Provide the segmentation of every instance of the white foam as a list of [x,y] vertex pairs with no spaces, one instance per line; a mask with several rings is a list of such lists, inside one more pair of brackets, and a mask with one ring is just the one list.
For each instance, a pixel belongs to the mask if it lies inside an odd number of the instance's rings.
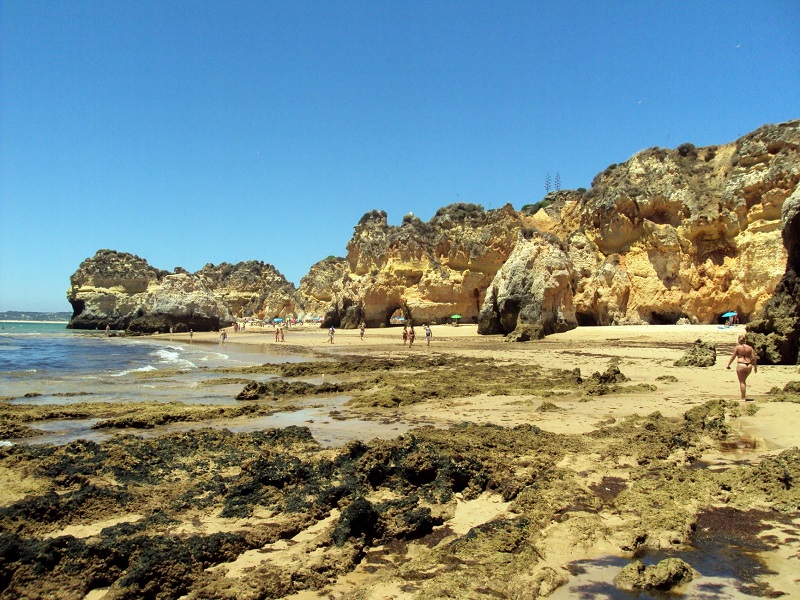
[[160,362],[181,368],[196,368],[195,364],[189,360],[182,357],[181,354],[184,348],[173,346],[165,346],[155,351],[154,354],[158,357]]
[[116,373],[111,375],[113,377],[118,377],[127,375],[132,373],[153,371],[158,370],[151,365],[147,365],[136,369],[127,370]]
[[6,447],[13,446],[13,443],[7,440],[0,440],[0,447]]
[[230,356],[222,353],[214,352],[213,353],[209,353],[202,356],[198,359],[206,362],[210,360],[228,360]]

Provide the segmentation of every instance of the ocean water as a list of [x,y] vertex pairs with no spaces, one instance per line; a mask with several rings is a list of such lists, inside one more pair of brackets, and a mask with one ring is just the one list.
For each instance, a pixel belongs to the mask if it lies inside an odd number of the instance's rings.
[[[179,342],[145,337],[108,336],[102,331],[68,330],[65,323],[36,323],[0,322],[0,398],[13,404],[62,405],[77,403],[154,401],[212,405],[237,405],[235,397],[243,388],[243,384],[226,382],[232,375],[215,373],[212,369],[270,363],[299,362],[308,358],[277,352],[274,346],[245,346]],[[379,437],[393,437],[409,427],[395,425],[390,427],[359,421],[341,422],[327,420],[328,412],[339,407],[348,398],[338,397],[325,400],[316,398],[309,402],[314,407],[291,413],[278,413],[273,416],[212,425],[242,431],[307,423],[319,442],[331,444],[343,443],[368,432]],[[0,440],[0,443],[47,443],[62,444],[77,439],[102,440],[114,432],[90,430],[96,419],[56,420],[32,423],[32,427],[53,433],[19,440]],[[150,436],[175,430],[197,428],[198,424],[177,424],[137,434]],[[265,374],[246,378],[264,381],[276,376]]]
[[235,396],[241,389],[241,385],[207,385],[212,379],[226,376],[210,373],[209,369],[269,363],[302,361],[303,357],[274,354],[268,348],[223,346],[199,343],[189,344],[140,337],[106,336],[104,332],[67,330],[64,323],[18,323],[0,322],[0,395],[14,403],[47,404],[65,404],[77,402],[155,401],[212,404],[236,403]]

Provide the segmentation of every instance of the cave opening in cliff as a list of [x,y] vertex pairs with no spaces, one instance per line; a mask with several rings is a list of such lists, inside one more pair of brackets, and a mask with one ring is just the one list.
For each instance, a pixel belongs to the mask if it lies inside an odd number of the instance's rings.
[[598,322],[596,317],[593,313],[587,312],[582,312],[578,311],[576,314],[576,318],[578,325],[582,327],[587,326],[597,326]]
[[400,306],[393,307],[389,307],[386,312],[385,322],[387,326],[398,326],[405,325],[410,323],[410,312]]
[[655,325],[672,325],[677,323],[679,319],[686,318],[686,315],[676,312],[654,312],[650,316],[650,324]]

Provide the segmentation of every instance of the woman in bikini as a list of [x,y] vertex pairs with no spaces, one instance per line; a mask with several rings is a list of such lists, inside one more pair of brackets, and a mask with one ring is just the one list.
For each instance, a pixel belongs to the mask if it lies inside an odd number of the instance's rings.
[[747,344],[746,335],[740,335],[738,339],[738,343],[733,352],[726,369],[731,369],[731,364],[735,359],[737,364],[736,371],[739,383],[741,396],[742,401],[746,400],[746,380],[752,370],[757,374],[757,359],[753,347]]

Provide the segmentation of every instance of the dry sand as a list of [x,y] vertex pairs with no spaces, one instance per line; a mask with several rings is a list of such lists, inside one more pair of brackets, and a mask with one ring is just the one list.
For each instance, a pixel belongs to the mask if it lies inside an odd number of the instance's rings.
[[[725,368],[738,336],[745,332],[744,325],[721,329],[715,325],[655,325],[608,327],[581,327],[528,343],[507,343],[499,336],[479,336],[476,325],[434,325],[431,345],[426,346],[423,328],[417,328],[417,339],[412,347],[403,347],[400,327],[368,329],[362,341],[358,330],[336,330],[333,344],[328,342],[327,330],[306,326],[285,329],[285,342],[275,342],[274,329],[254,327],[235,333],[228,327],[227,345],[268,345],[332,356],[357,354],[374,355],[398,352],[436,352],[471,357],[490,356],[498,360],[537,365],[544,368],[579,369],[584,377],[616,365],[634,383],[655,383],[658,376],[673,376],[678,381],[658,383],[656,391],[610,397],[599,403],[573,402],[565,405],[571,415],[538,413],[513,406],[520,398],[498,397],[469,398],[459,402],[457,407],[426,405],[417,409],[443,424],[466,420],[510,426],[531,422],[553,433],[580,433],[593,430],[598,420],[635,414],[644,415],[657,411],[668,417],[678,417],[692,407],[717,398],[739,400],[739,388],[735,372]],[[754,416],[742,417],[742,429],[757,436],[759,447],[775,450],[800,446],[800,404],[767,405]],[[748,398],[758,402],[773,388],[798,379],[800,369],[796,366],[762,366],[748,378]],[[676,367],[675,363],[698,338],[717,346],[717,362],[714,368]],[[194,333],[194,342],[219,343],[220,333]],[[173,334],[172,340],[188,341],[188,334]]]

